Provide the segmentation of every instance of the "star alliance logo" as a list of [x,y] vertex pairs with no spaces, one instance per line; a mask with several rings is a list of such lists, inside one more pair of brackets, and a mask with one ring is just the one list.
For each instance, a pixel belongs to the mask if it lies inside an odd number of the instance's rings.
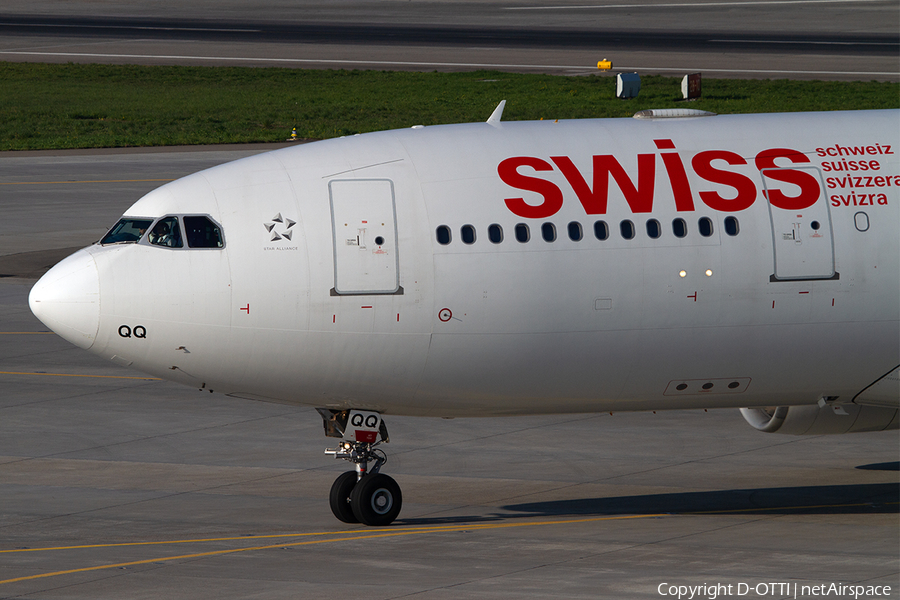
[[276,241],[284,239],[292,240],[293,231],[290,230],[297,222],[283,217],[280,212],[272,218],[272,222],[264,223],[264,226],[271,235],[270,241]]

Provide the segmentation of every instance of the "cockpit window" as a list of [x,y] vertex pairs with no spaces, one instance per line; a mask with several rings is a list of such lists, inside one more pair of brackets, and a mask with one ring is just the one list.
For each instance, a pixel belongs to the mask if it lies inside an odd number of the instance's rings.
[[139,241],[152,222],[152,219],[144,219],[124,218],[119,220],[100,241],[101,245],[115,244],[120,243],[135,243]]
[[188,245],[192,248],[222,248],[224,244],[219,226],[206,217],[202,216],[185,216],[183,219]]
[[148,239],[151,244],[161,246],[173,248],[181,248],[183,244],[177,217],[172,216],[160,219],[153,227],[148,236]]

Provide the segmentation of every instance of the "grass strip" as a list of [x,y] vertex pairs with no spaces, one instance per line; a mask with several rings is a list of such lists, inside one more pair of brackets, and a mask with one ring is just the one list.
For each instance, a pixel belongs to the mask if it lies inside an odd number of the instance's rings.
[[705,79],[702,99],[690,102],[681,101],[680,78],[643,76],[639,98],[628,100],[615,99],[615,78],[609,75],[571,77],[482,71],[461,73],[433,73],[341,70],[304,70],[280,68],[208,67],[0,63],[0,150],[18,150],[235,143],[285,141],[295,126],[299,137],[319,139],[392,128],[486,120],[500,100],[508,100],[503,120],[560,119],[627,116],[647,108],[695,108],[724,114],[735,113],[888,108],[900,107],[900,84],[885,82],[847,82]]

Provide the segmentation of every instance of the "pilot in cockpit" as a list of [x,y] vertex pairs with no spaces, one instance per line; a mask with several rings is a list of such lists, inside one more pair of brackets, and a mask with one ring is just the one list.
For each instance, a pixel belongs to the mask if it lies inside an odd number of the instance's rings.
[[175,241],[173,236],[171,230],[168,220],[160,220],[151,231],[148,238],[151,244],[170,247],[175,245]]
[[160,221],[151,231],[148,237],[149,242],[157,245],[161,244],[162,236],[168,236],[170,232],[168,224],[164,221]]

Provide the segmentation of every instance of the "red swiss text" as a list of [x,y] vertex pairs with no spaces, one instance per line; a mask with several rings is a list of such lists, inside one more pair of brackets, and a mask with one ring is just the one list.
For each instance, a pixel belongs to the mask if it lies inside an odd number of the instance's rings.
[[[750,164],[742,155],[728,150],[709,150],[696,153],[688,162],[678,153],[671,139],[654,140],[658,153],[637,154],[637,177],[628,174],[614,155],[592,155],[592,169],[590,183],[569,156],[550,156],[548,160],[539,157],[521,156],[505,159],[498,166],[498,174],[501,180],[512,188],[535,193],[542,198],[539,204],[528,203],[523,197],[505,198],[506,206],[515,214],[524,218],[548,218],[562,209],[564,194],[558,185],[539,175],[554,171],[560,172],[588,215],[606,215],[610,189],[614,186],[619,190],[633,213],[648,213],[652,211],[658,186],[669,185],[677,211],[693,211],[697,201],[717,211],[734,212],[746,209],[754,203],[760,191],[753,179],[732,169]],[[783,148],[761,150],[753,160],[753,165],[768,181],[761,195],[774,206],[787,210],[800,210],[813,205],[821,196],[821,186],[817,177],[805,165],[812,166],[809,157],[799,151]],[[688,169],[702,180],[733,189],[725,195],[709,190],[694,192],[689,181]],[[657,182],[658,159],[662,164],[667,181]],[[891,147],[875,146],[885,153]],[[781,190],[780,183],[792,184]]]

